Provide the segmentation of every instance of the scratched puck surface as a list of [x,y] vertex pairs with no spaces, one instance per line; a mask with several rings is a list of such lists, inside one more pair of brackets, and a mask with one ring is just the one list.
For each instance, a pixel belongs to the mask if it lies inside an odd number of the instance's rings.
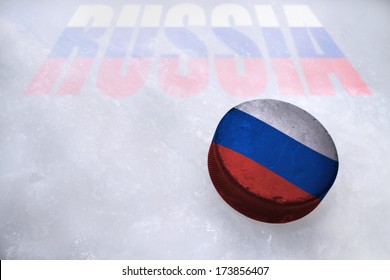
[[306,215],[315,209],[330,189],[336,177],[338,169],[338,158],[336,148],[330,135],[320,122],[307,112],[296,106],[285,102],[267,99],[245,102],[229,110],[222,119],[217,128],[210,147],[208,158],[208,166],[211,179],[217,191],[226,202],[237,211],[253,219],[270,223],[284,223],[296,220]]

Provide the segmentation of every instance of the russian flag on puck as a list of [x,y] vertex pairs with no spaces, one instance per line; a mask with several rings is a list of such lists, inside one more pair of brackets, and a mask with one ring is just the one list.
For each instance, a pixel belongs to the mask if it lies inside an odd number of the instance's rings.
[[285,102],[265,99],[245,102],[231,109],[222,119],[217,128],[209,151],[208,164],[211,179],[218,192],[227,203],[241,213],[256,220],[273,223],[284,223],[298,219],[306,215],[316,208],[332,186],[338,172],[338,158],[336,149],[332,139],[327,131],[315,118],[305,111],[295,106]]

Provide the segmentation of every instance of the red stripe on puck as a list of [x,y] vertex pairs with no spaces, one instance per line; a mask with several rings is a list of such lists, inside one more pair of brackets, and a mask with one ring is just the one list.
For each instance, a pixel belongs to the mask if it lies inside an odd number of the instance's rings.
[[298,219],[308,214],[320,203],[320,199],[316,198],[263,166],[248,158],[232,150],[212,142],[209,153],[208,165],[211,178],[218,192],[226,202],[239,212],[251,218],[265,222],[278,223],[283,223]]

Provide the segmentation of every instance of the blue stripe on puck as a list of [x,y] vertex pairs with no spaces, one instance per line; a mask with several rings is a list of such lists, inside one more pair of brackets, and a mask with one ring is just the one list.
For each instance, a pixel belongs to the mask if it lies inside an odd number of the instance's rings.
[[324,197],[334,182],[338,168],[338,162],[331,159],[313,150],[273,127],[250,115],[234,108],[233,107],[224,117],[219,124],[213,139],[213,142],[235,151],[264,166],[308,193],[320,199]]

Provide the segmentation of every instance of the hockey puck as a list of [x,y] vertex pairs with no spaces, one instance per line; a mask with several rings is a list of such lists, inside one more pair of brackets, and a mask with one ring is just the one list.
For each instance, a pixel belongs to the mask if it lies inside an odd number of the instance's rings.
[[226,202],[237,211],[253,219],[270,223],[284,223],[296,220],[308,214],[316,208],[328,192],[333,184],[338,170],[338,158],[336,148],[330,135],[320,122],[307,112],[296,106],[285,102],[267,99],[245,102],[229,110],[221,120],[214,135],[208,154],[208,166],[211,179],[217,191]]

